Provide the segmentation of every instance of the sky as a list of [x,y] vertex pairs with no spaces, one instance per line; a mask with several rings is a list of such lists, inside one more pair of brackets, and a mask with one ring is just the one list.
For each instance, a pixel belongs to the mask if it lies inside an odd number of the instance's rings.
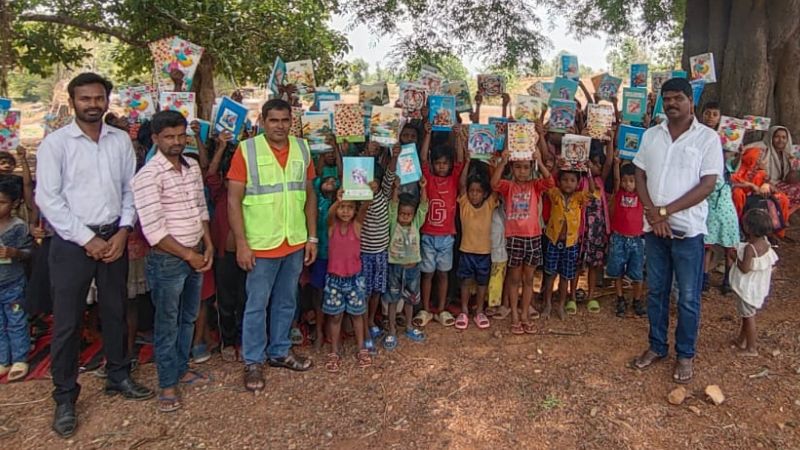
[[[607,68],[606,57],[607,50],[605,35],[599,38],[587,37],[580,40],[569,34],[567,25],[562,18],[548,18],[546,9],[541,9],[537,11],[545,27],[544,35],[548,36],[553,46],[544,51],[544,59],[549,62],[559,51],[564,50],[576,55],[580,64],[591,67],[598,72]],[[335,15],[331,21],[332,28],[345,32],[352,47],[351,52],[346,56],[347,60],[361,58],[369,63],[372,70],[379,61],[384,68],[388,61],[388,56],[395,41],[390,35],[381,37],[373,34],[364,25],[360,25],[350,31],[349,27],[350,21],[346,16]],[[475,75],[480,68],[480,62],[466,60],[463,64]],[[409,29],[407,24],[400,24],[401,28]]]

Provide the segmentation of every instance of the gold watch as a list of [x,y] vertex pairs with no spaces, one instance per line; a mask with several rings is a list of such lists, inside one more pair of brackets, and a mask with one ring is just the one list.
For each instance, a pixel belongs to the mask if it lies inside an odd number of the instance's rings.
[[658,210],[658,212],[659,216],[663,217],[667,217],[669,215],[666,207],[660,207]]

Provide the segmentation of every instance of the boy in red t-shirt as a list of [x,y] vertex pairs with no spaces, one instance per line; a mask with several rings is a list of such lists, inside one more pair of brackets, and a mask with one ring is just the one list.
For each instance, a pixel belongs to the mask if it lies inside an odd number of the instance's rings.
[[[448,286],[448,273],[452,268],[453,250],[456,232],[455,221],[459,181],[464,165],[464,149],[460,139],[461,133],[454,129],[456,150],[447,145],[439,145],[433,149],[430,161],[428,157],[431,138],[431,125],[426,123],[424,129],[424,138],[420,154],[423,176],[426,181],[426,190],[429,201],[429,207],[425,222],[421,229],[421,246],[422,260],[420,264],[421,275],[421,291],[423,310],[419,312],[414,321],[416,326],[423,326],[433,317],[444,326],[453,326],[456,320],[445,308]],[[436,275],[438,300],[435,316],[431,316],[431,300],[434,275]]]
[[609,206],[611,219],[611,235],[609,256],[606,271],[608,276],[617,279],[616,284],[617,301],[616,306],[616,315],[621,318],[625,315],[627,304],[623,294],[622,286],[623,276],[627,276],[633,284],[634,293],[633,306],[636,315],[640,317],[646,315],[646,310],[642,300],[642,288],[644,261],[644,249],[643,228],[644,209],[636,191],[635,168],[633,164],[628,163],[620,167],[621,163],[617,156],[614,168],[614,189],[613,200]]

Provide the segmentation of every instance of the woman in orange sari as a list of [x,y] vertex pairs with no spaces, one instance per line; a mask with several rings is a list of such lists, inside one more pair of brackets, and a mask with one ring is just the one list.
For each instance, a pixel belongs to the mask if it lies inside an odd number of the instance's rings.
[[[732,192],[734,205],[740,219],[741,219],[748,196],[753,194],[767,196],[772,195],[777,201],[784,219],[784,223],[788,225],[789,213],[790,206],[788,197],[784,194],[775,190],[769,183],[768,175],[763,165],[760,161],[761,151],[760,147],[750,147],[745,149],[742,155],[739,167],[731,178],[734,187]],[[776,234],[781,238],[784,233],[782,231]]]

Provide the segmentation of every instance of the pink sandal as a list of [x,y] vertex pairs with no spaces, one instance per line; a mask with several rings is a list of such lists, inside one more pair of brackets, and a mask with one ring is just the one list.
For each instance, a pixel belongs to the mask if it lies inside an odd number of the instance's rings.
[[474,317],[474,321],[476,325],[479,329],[485,329],[490,327],[490,322],[488,318],[485,314],[481,313],[479,313]]
[[469,320],[467,314],[463,313],[460,313],[457,317],[455,323],[455,328],[461,330],[465,330],[468,328]]

